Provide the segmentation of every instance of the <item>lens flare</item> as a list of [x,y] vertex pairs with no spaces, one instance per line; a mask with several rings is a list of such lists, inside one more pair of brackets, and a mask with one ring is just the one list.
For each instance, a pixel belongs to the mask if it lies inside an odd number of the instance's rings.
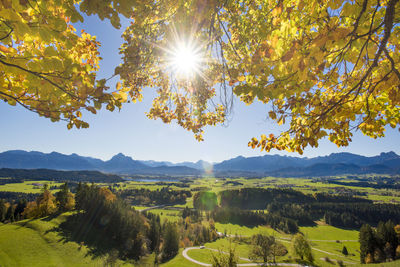
[[168,50],[168,56],[167,61],[169,66],[174,74],[179,78],[192,78],[197,75],[201,74],[203,67],[204,59],[200,48],[193,42],[189,41],[185,41],[179,40]]

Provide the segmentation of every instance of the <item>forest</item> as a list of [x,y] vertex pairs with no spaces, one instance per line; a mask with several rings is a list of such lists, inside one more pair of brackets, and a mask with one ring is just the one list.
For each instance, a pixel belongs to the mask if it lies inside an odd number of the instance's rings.
[[[376,225],[381,221],[393,220],[396,223],[400,223],[400,209],[399,205],[380,203],[382,204],[376,204],[371,201],[364,198],[338,195],[334,196],[324,193],[307,194],[291,189],[273,189],[251,188],[244,188],[235,190],[224,190],[219,192],[220,200],[220,208],[216,209],[217,205],[217,194],[210,192],[199,192],[194,195],[194,207],[205,210],[213,210],[213,218],[217,221],[234,223],[252,226],[266,224],[272,227],[286,232],[293,233],[297,232],[297,226],[314,225],[314,221],[324,218],[325,222],[330,225],[338,227],[358,229],[364,224],[369,224]],[[268,214],[253,212],[250,210],[267,210]]]
[[185,204],[187,198],[192,196],[191,191],[187,190],[174,190],[168,187],[162,187],[161,190],[157,189],[155,190],[143,189],[128,189],[122,190],[117,192],[117,195],[132,205],[166,205]]

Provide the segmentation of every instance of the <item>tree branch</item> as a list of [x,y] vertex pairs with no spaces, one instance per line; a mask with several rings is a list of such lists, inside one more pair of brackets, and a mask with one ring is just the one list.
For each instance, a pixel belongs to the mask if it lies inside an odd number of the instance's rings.
[[387,6],[384,21],[385,26],[384,31],[384,35],[381,40],[378,50],[373,61],[373,62],[364,75],[356,85],[346,93],[346,94],[333,104],[325,111],[321,113],[318,117],[320,118],[325,116],[343,102],[343,100],[356,90],[358,91],[362,88],[363,84],[374,68],[378,65],[378,61],[387,44],[389,38],[391,34],[391,31],[393,27],[393,23],[395,12],[395,5],[400,0],[390,0]]
[[42,75],[41,74],[24,68],[18,65],[8,63],[0,59],[0,63],[1,63],[4,65],[16,68],[34,75],[48,82],[52,85],[59,89],[70,96],[75,99],[79,99],[80,98],[75,95],[74,95],[68,91],[64,88],[60,86],[46,77]]

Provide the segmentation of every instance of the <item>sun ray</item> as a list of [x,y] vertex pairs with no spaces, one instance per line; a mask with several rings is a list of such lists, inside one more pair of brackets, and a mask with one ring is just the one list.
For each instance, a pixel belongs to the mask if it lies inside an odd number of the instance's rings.
[[176,78],[181,79],[181,78],[188,79],[194,78],[197,75],[201,75],[201,73],[204,68],[205,60],[200,46],[191,40],[186,40],[181,38],[177,38],[173,44],[166,50],[167,53],[166,58],[167,66],[176,77]]

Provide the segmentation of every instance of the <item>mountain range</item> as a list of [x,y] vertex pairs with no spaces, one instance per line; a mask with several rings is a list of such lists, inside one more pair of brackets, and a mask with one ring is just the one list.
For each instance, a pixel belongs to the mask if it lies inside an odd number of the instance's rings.
[[75,154],[67,155],[56,152],[44,153],[35,151],[12,150],[0,153],[0,168],[27,169],[79,170],[93,170],[110,173],[129,175],[194,176],[198,176],[211,173],[216,176],[265,176],[290,177],[313,176],[325,176],[345,174],[364,174],[368,173],[391,174],[400,174],[400,156],[393,152],[382,153],[376,156],[370,157],[349,153],[334,153],[327,156],[308,158],[274,155],[267,155],[255,157],[245,157],[241,156],[213,164],[205,161],[174,163],[166,161],[160,162],[151,160],[147,161],[136,160],[121,153],[117,154],[107,161],[90,157],[86,157]]

